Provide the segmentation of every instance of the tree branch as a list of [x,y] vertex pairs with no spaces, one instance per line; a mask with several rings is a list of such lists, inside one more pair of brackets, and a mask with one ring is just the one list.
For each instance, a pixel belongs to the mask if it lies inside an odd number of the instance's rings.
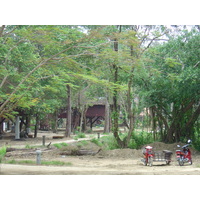
[[194,65],[194,69],[195,68],[199,65],[200,61],[199,61]]
[[10,32],[5,33],[3,36],[11,34],[13,31],[14,33],[14,29],[15,31],[19,26],[18,24],[17,26],[13,28]]

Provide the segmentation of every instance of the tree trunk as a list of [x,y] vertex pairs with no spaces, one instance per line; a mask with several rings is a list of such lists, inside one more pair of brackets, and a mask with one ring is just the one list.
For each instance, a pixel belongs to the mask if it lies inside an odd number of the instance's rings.
[[5,119],[5,118],[0,117],[0,135],[3,134],[3,123]]
[[38,137],[37,136],[37,134],[39,123],[39,114],[37,112],[36,116],[36,120],[34,134],[34,138]]
[[133,98],[133,96],[131,94],[131,89],[133,81],[133,69],[132,67],[130,78],[128,84],[127,100],[128,115],[129,123],[129,129],[128,134],[126,139],[125,137],[124,146],[127,147],[128,147],[129,142],[131,138],[131,134],[133,133],[134,127],[134,113],[132,104]]
[[105,109],[105,122],[104,129],[104,133],[109,133],[110,131],[110,106],[108,100],[108,98],[106,98]]
[[151,127],[152,127],[154,142],[156,139],[156,122],[155,115],[155,111],[153,107],[151,107],[149,108],[151,119]]
[[53,114],[53,118],[52,121],[53,119],[52,124],[52,129],[53,133],[57,133],[57,128],[58,128],[57,124],[58,120],[58,114],[57,109]]
[[67,101],[67,121],[66,128],[66,132],[65,136],[68,137],[70,137],[71,133],[71,89],[69,85],[67,85],[67,96],[68,94]]
[[[113,111],[112,115],[113,121],[112,126],[113,124],[113,132],[114,136],[117,141],[118,145],[122,148],[124,148],[124,143],[120,138],[118,134],[118,130],[119,126],[118,122],[119,118],[118,103],[118,89],[115,85],[113,92]],[[117,84],[118,82],[118,66],[115,64],[113,64],[114,78],[114,83]],[[118,52],[118,42],[116,38],[114,40],[114,51],[117,52]],[[120,28],[121,30],[121,25]]]
[[31,123],[31,119],[30,115],[27,115],[26,118],[26,123],[25,127],[26,129],[26,133],[29,134],[31,132],[30,127]]
[[80,132],[85,132],[86,130],[86,116],[87,106],[85,105],[83,105],[81,109],[81,113],[80,124]]
[[[118,121],[119,117],[118,104],[118,92],[116,87],[115,86],[113,93],[113,111],[112,115],[113,121],[113,132],[114,136],[117,141],[118,145],[122,148],[124,147],[124,143],[121,140],[118,134],[118,126],[119,128]],[[114,83],[117,83],[118,77],[118,68],[114,63],[113,67],[114,71]]]
[[192,135],[194,131],[194,125],[196,121],[197,121],[200,114],[200,104],[192,115],[188,120],[186,123],[186,124],[183,128],[182,126],[181,132],[184,132],[188,138],[192,137]]

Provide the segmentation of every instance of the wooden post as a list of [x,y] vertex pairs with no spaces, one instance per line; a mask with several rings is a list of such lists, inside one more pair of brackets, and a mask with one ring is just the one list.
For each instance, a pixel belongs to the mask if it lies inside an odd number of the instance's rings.
[[45,146],[45,136],[43,136],[43,146]]
[[19,129],[20,121],[19,116],[16,117],[15,126],[15,139],[18,140],[20,139],[20,133]]
[[99,140],[100,137],[100,133],[97,133],[98,137]]
[[41,164],[41,150],[36,150],[36,162],[38,165]]

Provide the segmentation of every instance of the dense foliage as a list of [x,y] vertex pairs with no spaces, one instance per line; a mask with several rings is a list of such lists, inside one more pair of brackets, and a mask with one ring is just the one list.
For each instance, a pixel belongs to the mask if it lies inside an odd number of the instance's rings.
[[[112,131],[119,147],[123,148],[134,144],[137,139],[134,133],[134,128],[150,128],[154,139],[170,142],[185,140],[189,137],[197,141],[199,137],[200,91],[200,36],[198,27],[193,26],[189,28],[182,26],[171,27],[163,26],[137,26],[133,25],[125,26],[61,26],[0,26],[0,33],[0,124],[6,119],[13,120],[16,115],[24,113],[31,118],[35,117],[36,121],[43,119],[51,113],[52,128],[56,126],[56,116],[61,110],[66,109],[67,102],[67,88],[71,90],[71,104],[82,116],[86,108],[96,99],[104,97],[112,106]],[[123,122],[129,130],[125,137],[121,137],[119,133],[119,121]]]

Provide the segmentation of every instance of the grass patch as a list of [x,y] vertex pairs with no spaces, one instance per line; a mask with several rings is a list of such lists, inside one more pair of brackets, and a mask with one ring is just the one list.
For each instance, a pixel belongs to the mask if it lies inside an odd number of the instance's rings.
[[76,136],[72,139],[77,140],[78,140],[78,136]]
[[98,139],[94,138],[90,140],[90,141],[100,147],[104,146],[103,145],[101,141]]
[[[69,162],[57,161],[41,161],[41,165],[46,165],[61,166],[70,166],[73,164]],[[36,161],[30,160],[13,160],[15,159],[11,160],[5,161],[5,163],[10,164],[29,164],[36,165]]]
[[52,145],[59,149],[63,147],[69,146],[67,145],[69,144],[62,142],[64,143],[60,143],[54,144]]
[[74,140],[78,140],[78,138],[86,138],[86,135],[83,133],[78,133],[74,138]]
[[21,160],[17,161],[13,159],[11,160],[5,161],[5,163],[10,164],[34,164],[37,162],[30,160]]
[[24,147],[27,149],[32,149],[33,147],[28,144]]
[[63,146],[68,146],[68,144],[63,142],[63,143],[60,144]]
[[118,149],[119,147],[115,138],[113,137],[115,136],[109,135],[108,136],[104,136],[98,139],[94,138],[90,140],[91,142],[99,146],[100,147],[102,147],[106,149],[107,150],[109,150]]
[[77,144],[78,147],[80,147],[84,146],[88,144],[88,141],[86,141],[82,140],[84,141],[79,141]]
[[[151,134],[147,132],[142,132],[140,133],[136,133],[132,134],[130,141],[128,145],[128,148],[134,149],[138,149],[142,146],[146,144],[154,142],[152,135],[153,134]],[[92,142],[99,146],[100,146],[106,149],[107,150],[119,149],[121,147],[119,147],[117,142],[114,136],[112,135],[104,136],[99,139],[94,138],[90,140]],[[119,133],[119,136],[121,140],[125,140],[128,134],[129,133],[123,133],[125,134]]]
[[69,162],[57,161],[42,161],[41,164],[44,165],[50,165],[63,166],[70,166],[73,164]]
[[36,164],[36,162],[31,160],[20,160],[18,161],[13,159],[11,160],[5,161],[5,163],[10,164]]
[[5,146],[1,148],[0,149],[0,154],[1,156],[5,156],[6,152],[6,146]]
[[6,153],[6,147],[5,146],[1,148],[0,149],[0,163],[1,163]]

